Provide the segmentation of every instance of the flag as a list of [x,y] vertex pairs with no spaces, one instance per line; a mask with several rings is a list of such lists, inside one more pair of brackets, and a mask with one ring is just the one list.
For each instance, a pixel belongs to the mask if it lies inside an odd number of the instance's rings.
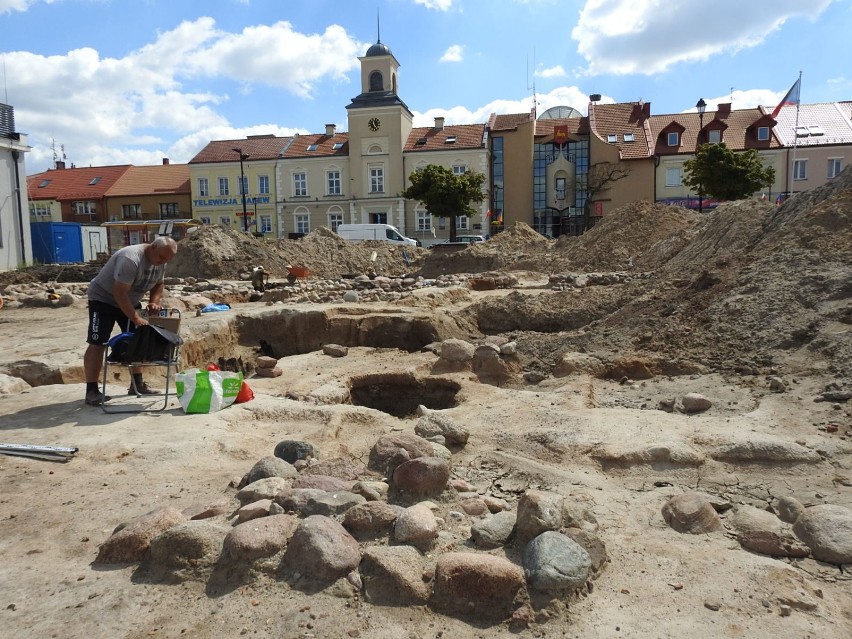
[[798,105],[800,100],[800,84],[801,78],[799,78],[790,89],[775,108],[771,115],[772,118],[776,118],[781,109],[784,105]]

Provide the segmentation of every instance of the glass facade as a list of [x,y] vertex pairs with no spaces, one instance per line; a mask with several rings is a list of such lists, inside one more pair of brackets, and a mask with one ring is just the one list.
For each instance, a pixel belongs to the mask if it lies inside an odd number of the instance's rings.
[[[564,234],[578,234],[582,225],[583,210],[587,199],[587,183],[589,167],[589,140],[570,140],[563,144],[548,143],[535,145],[534,153],[533,180],[533,191],[534,229],[540,233],[554,237]],[[575,190],[571,199],[565,201],[566,207],[560,210],[547,205],[547,194],[548,188],[554,189],[554,185],[547,185],[547,168],[561,156],[574,165]]]
[[502,230],[503,220],[504,196],[504,137],[491,137],[491,144],[492,156],[491,161],[492,173],[491,177],[492,191],[492,203],[490,220],[488,220],[490,227],[487,232],[492,235],[494,231]]

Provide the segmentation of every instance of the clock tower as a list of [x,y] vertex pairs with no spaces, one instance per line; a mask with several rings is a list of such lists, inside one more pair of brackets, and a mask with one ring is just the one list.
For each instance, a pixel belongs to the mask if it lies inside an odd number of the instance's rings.
[[359,60],[361,65],[361,91],[346,108],[348,113],[349,151],[352,202],[350,211],[352,223],[370,223],[381,222],[391,224],[403,231],[405,218],[405,200],[398,195],[405,189],[404,179],[403,150],[412,128],[413,115],[398,95],[398,74],[399,64],[388,46],[378,39]]

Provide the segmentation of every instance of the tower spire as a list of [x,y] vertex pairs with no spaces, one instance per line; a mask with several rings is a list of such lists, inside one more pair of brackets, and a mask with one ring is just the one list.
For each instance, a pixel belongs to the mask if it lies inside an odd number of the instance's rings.
[[380,17],[379,10],[377,7],[377,43],[381,43],[380,36]]

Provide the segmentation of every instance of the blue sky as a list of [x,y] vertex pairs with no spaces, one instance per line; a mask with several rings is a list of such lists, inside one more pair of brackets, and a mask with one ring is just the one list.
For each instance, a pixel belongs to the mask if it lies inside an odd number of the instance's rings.
[[345,108],[360,91],[358,59],[377,38],[377,13],[381,38],[400,63],[399,94],[415,115],[415,126],[432,125],[435,116],[444,115],[447,124],[485,123],[491,113],[528,113],[535,101],[538,114],[551,106],[568,105],[586,114],[589,94],[602,93],[603,102],[650,101],[653,114],[684,112],[703,97],[712,111],[717,103],[733,101],[734,109],[776,104],[802,72],[802,103],[852,100],[852,67],[843,52],[852,36],[852,0],[408,0],[0,0],[0,100],[15,107],[16,130],[29,135],[28,175],[50,168],[55,151],[77,166],[159,164],[165,156],[173,162],[187,162],[211,140],[239,138],[254,134],[321,133],[329,122],[347,131]]

